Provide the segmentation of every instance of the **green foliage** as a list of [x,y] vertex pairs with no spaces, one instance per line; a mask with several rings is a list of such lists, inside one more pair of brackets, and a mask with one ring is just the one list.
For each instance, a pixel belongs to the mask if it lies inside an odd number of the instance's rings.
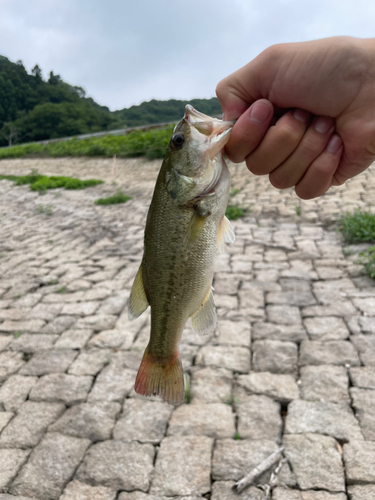
[[240,440],[241,438],[239,432],[236,432],[235,435],[234,439],[236,440]]
[[236,196],[240,191],[240,189],[234,188],[233,187],[230,191],[230,192],[229,196],[232,197]]
[[369,247],[366,251],[361,253],[360,256],[359,263],[362,263],[365,267],[365,269],[370,278],[375,279],[375,246]]
[[295,211],[297,216],[301,216],[302,210],[300,206],[298,205],[297,205],[293,208],[295,208]]
[[114,195],[113,195],[106,198],[100,198],[94,202],[95,204],[100,205],[110,205],[115,204],[124,203],[131,199],[133,199],[132,198],[124,194],[120,188]]
[[37,207],[37,209],[40,214],[44,214],[50,216],[53,214],[53,206],[51,205],[45,205],[39,204]]
[[339,227],[347,243],[375,242],[375,214],[371,214],[370,212],[364,212],[358,209],[352,214],[348,212],[342,217],[339,223]]
[[22,331],[18,331],[14,334],[14,338],[16,339],[18,338],[22,335]]
[[235,220],[245,215],[245,210],[237,206],[234,206],[228,205],[225,213],[226,217],[230,220]]
[[16,182],[18,178],[17,176],[11,175],[0,175],[0,180],[5,180],[12,181]]
[[191,390],[190,379],[189,377],[185,372],[184,376],[185,394],[185,404],[190,404],[191,398]]
[[103,183],[103,181],[94,179],[84,180],[83,181],[77,178],[61,176],[52,176],[50,177],[39,174],[35,169],[30,174],[23,176],[0,176],[0,180],[3,178],[15,182],[16,185],[23,185],[30,184],[30,188],[35,191],[43,192],[49,189],[61,188],[68,189],[83,189],[87,187],[91,187]]
[[29,155],[45,155],[54,157],[75,156],[104,156],[111,157],[115,154],[119,157],[132,157],[145,156],[149,159],[162,158],[165,154],[173,130],[173,126],[168,126],[163,128],[146,131],[134,131],[125,135],[113,136],[109,135],[102,137],[95,137],[82,140],[73,139],[68,141],[52,143],[46,145],[36,144],[28,144],[6,148],[0,148],[0,159],[5,158],[17,158]]

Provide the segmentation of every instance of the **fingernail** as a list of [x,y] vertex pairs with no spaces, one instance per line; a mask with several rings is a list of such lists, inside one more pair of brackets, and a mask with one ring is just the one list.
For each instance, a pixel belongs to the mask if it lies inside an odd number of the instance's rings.
[[320,117],[315,121],[314,128],[315,130],[320,133],[324,134],[328,132],[331,129],[333,125],[333,121],[331,118],[327,117]]
[[297,120],[303,122],[303,123],[307,123],[309,119],[310,115],[310,113],[304,110],[298,108],[294,110],[293,115]]
[[333,135],[329,141],[326,147],[326,151],[333,154],[337,152],[339,152],[338,151],[342,144],[342,140],[339,135]]
[[270,106],[261,101],[260,102],[256,102],[251,106],[250,113],[250,117],[251,121],[252,121],[259,124],[265,122],[270,115],[270,110],[271,112]]

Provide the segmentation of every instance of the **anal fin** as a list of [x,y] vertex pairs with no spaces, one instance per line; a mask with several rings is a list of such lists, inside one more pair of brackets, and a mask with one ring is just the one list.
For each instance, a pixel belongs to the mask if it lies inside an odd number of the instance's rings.
[[200,335],[204,335],[213,332],[216,326],[217,317],[215,308],[213,292],[211,287],[209,291],[196,312],[191,316],[191,322],[193,330]]
[[148,307],[149,303],[145,291],[143,282],[142,273],[142,264],[141,264],[138,271],[136,276],[131,290],[131,294],[128,303],[128,316],[130,320],[138,318]]

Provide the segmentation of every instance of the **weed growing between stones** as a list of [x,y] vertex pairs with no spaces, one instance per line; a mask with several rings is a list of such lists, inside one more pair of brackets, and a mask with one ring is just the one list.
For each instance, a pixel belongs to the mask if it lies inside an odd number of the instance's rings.
[[295,211],[297,216],[301,216],[302,211],[300,206],[298,205],[297,205],[293,208],[295,208]]
[[51,177],[39,174],[36,170],[32,170],[31,173],[24,176],[2,175],[0,176],[0,180],[7,180],[15,182],[16,185],[24,185],[29,184],[31,189],[35,191],[44,192],[49,189],[63,188],[68,190],[75,189],[83,189],[87,187],[95,186],[104,182],[104,181],[94,179],[82,180],[76,178],[61,176],[51,176]]
[[115,204],[124,203],[131,199],[133,199],[132,198],[124,194],[120,188],[115,194],[106,198],[101,198],[97,199],[94,203],[98,205],[110,205]]
[[343,216],[339,222],[339,227],[346,241],[351,244],[355,243],[374,242],[375,244],[375,215],[367,211],[356,210],[352,214],[348,212]]
[[53,206],[51,205],[45,205],[39,204],[37,207],[38,213],[43,214],[50,216],[53,214]]
[[370,277],[370,278],[375,279],[375,246],[372,246],[365,251],[361,253],[360,254],[358,261],[358,263],[363,264],[367,273]]
[[228,205],[225,213],[226,217],[230,220],[235,220],[245,215],[245,209],[243,209],[237,206]]

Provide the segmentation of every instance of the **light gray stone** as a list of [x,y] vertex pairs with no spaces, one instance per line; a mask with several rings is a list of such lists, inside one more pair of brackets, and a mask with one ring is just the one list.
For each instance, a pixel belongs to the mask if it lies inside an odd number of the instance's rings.
[[92,335],[93,331],[91,330],[67,330],[62,334],[58,340],[55,345],[55,349],[82,349],[86,344]]
[[367,441],[353,441],[344,445],[344,460],[347,480],[348,484],[353,484],[358,483],[362,484],[371,483],[375,483],[375,470],[374,466],[375,460],[375,442]]
[[76,328],[87,329],[91,329],[95,331],[112,330],[115,326],[118,318],[114,315],[96,314],[97,315],[88,316],[79,319],[76,324]]
[[297,344],[290,342],[286,342],[274,340],[261,340],[253,342],[253,364],[254,370],[259,372],[284,373],[295,373],[297,369],[298,351]]
[[252,327],[252,340],[276,340],[285,341],[300,342],[303,340],[307,340],[308,338],[303,326],[299,324],[297,325],[278,325],[273,323],[261,322],[256,322]]
[[[117,500],[170,500],[172,497],[168,497],[162,496],[149,494],[138,491],[134,491],[129,493],[125,492],[121,492]],[[180,496],[176,497],[173,497],[174,500],[200,500],[203,498],[199,496]]]
[[31,333],[39,333],[42,329],[46,322],[42,320],[33,319],[31,320],[17,321],[7,320],[0,324],[0,332],[8,332],[15,333],[19,331]]
[[0,500],[34,500],[35,498],[36,497],[32,498],[23,496],[19,496],[15,497],[13,495],[7,494],[1,494],[0,492]]
[[16,374],[8,378],[6,382],[0,387],[0,403],[4,406],[5,410],[12,412],[17,410],[27,398],[29,393],[32,388],[36,383],[39,379],[36,377],[29,377]]
[[362,432],[356,419],[349,405],[345,403],[338,403],[318,402],[299,400],[294,400],[288,407],[288,412],[285,425],[285,434],[292,434],[315,433],[329,435],[340,441],[363,440]]
[[90,349],[86,351],[82,351],[70,367],[68,373],[74,375],[95,375],[109,362],[111,358],[111,354],[108,350],[100,349]]
[[280,404],[265,396],[261,395],[254,395],[241,398],[240,402],[236,402],[236,412],[238,416],[238,432],[242,440],[247,438],[255,440],[258,439],[278,440],[281,435],[282,427],[282,423],[280,413]]
[[375,366],[375,335],[356,335],[352,336],[351,340],[354,345],[358,349],[360,358],[363,364],[367,366]]
[[0,352],[1,352],[8,348],[8,347],[11,343],[13,341],[13,337],[10,335],[1,335],[0,333]]
[[52,321],[61,311],[63,307],[63,303],[59,304],[60,303],[53,303],[49,304],[43,303],[38,303],[32,310],[29,316],[31,318],[39,319],[47,321]]
[[348,489],[349,496],[350,500],[373,500],[375,497],[375,484],[373,485],[357,485],[349,486]]
[[90,483],[94,486],[102,485],[112,489],[121,490],[136,490],[147,491],[150,484],[151,473],[153,469],[154,447],[150,444],[142,444],[135,442],[105,441],[93,445],[89,450],[86,455],[83,462],[77,471],[76,478],[81,481]]
[[370,297],[366,298],[354,298],[352,299],[354,304],[361,312],[366,314],[366,315],[370,316],[375,314],[375,297]]
[[266,298],[266,304],[285,304],[291,306],[307,306],[311,305],[316,304],[316,300],[310,291],[284,291],[280,292],[271,292],[267,293]]
[[114,330],[103,331],[93,336],[89,343],[90,346],[101,348],[110,348],[117,349],[121,348],[128,349],[130,348],[133,342],[134,337],[133,333],[129,332],[125,330],[120,330],[116,329]]
[[68,315],[75,316],[73,315],[84,316],[89,316],[94,314],[99,307],[100,302],[92,301],[87,301],[89,302],[68,303],[64,305],[62,312],[63,315]]
[[290,325],[288,324],[297,325],[301,325],[301,317],[300,313],[299,308],[295,306],[275,305],[266,305],[266,311],[269,321],[277,324]]
[[[358,316],[358,322],[361,329],[364,333],[368,333],[375,334],[375,317]],[[371,314],[375,314],[375,310],[374,312]]]
[[222,403],[183,405],[175,409],[170,420],[168,430],[168,435],[201,435],[215,438],[234,437],[235,429],[234,415],[230,406]]
[[298,398],[299,394],[298,387],[293,376],[286,374],[275,374],[268,372],[253,372],[247,375],[240,375],[237,380],[239,385],[244,388],[249,392],[255,394],[263,394],[284,403]]
[[128,369],[114,363],[112,363],[105,367],[97,377],[93,388],[89,396],[88,401],[91,402],[105,401],[112,402],[122,402],[125,397],[130,393],[134,385],[136,376],[136,371]]
[[236,346],[202,346],[198,352],[196,360],[196,365],[214,366],[223,367],[236,372],[245,373],[249,372],[250,368],[250,352],[248,348]]
[[331,493],[323,490],[317,491],[304,491],[287,489],[279,487],[274,489],[272,495],[272,500],[347,500],[347,496],[343,493]]
[[127,290],[123,290],[122,292],[118,292],[114,295],[105,300],[101,305],[99,312],[99,314],[112,315],[117,315],[121,313],[125,306],[127,302],[130,292]]
[[300,385],[302,399],[335,402],[349,401],[348,386],[348,378],[347,371],[343,366],[329,365],[317,365],[315,366],[307,366],[301,367],[300,373],[301,387]]
[[[75,437],[86,438],[94,442],[111,439],[112,431],[115,425],[116,416],[120,413],[121,407],[119,403],[104,403],[90,404],[85,403],[76,405],[70,408],[53,424],[49,427],[49,431],[53,432],[57,432]],[[135,436],[133,440],[137,439]]]
[[[350,377],[353,385],[360,388],[371,389],[375,389],[375,367],[351,367],[350,370]],[[0,392],[1,394],[1,389]]]
[[63,315],[56,317],[53,321],[49,323],[42,329],[42,333],[47,334],[59,334],[72,327],[78,318],[71,316]]
[[213,440],[205,436],[171,436],[163,439],[156,460],[154,475],[151,488],[149,493],[170,496],[177,495],[202,495],[208,493],[211,488],[210,474],[211,452],[213,444]]
[[[303,308],[301,313],[303,317],[313,317],[318,316],[323,317],[332,316],[349,317],[354,315],[358,312],[349,300],[343,300],[340,295],[340,300],[335,300],[331,291],[323,294],[317,294],[320,302],[324,301],[328,297],[329,301],[334,300],[334,302],[329,302],[329,305],[322,305],[310,306]],[[321,296],[324,295],[324,298]]]
[[352,397],[353,402],[352,404],[355,409],[357,418],[358,417],[363,434],[366,440],[370,440],[375,441],[375,391],[364,389],[360,389],[355,387],[350,389],[350,393]]
[[60,499],[61,500],[115,500],[117,494],[115,490],[110,489],[103,486],[93,486],[74,480],[67,485]]
[[217,440],[214,450],[212,466],[212,476],[214,480],[232,480],[236,481],[243,478],[252,469],[257,466],[275,450],[277,446],[274,441],[261,439],[259,440],[241,440],[224,439]]
[[65,485],[71,478],[76,468],[81,461],[87,449],[90,444],[90,440],[79,439],[54,433],[51,433],[46,435],[32,453],[27,464],[23,468],[12,485],[11,493],[15,495],[25,495],[37,498],[41,500],[57,500],[60,496]]
[[311,489],[324,489],[333,492],[345,492],[345,482],[341,456],[338,450],[337,443],[332,437],[315,434],[304,434],[292,435],[284,435],[283,442],[285,449],[285,455],[292,464],[293,470],[297,477],[297,482],[302,490]]
[[300,348],[300,357],[299,362],[300,366],[311,365],[325,365],[329,364],[340,365],[347,365],[356,366],[360,364],[358,355],[352,343],[348,341],[329,341],[325,342],[315,341],[302,341]]
[[190,386],[190,392],[191,404],[208,403],[218,403],[224,402],[229,399],[231,393],[232,383],[232,372],[224,368],[209,367],[208,367],[192,371]]
[[251,341],[250,327],[250,323],[245,321],[233,321],[221,319],[218,322],[217,326],[218,344],[242,345],[240,346],[250,347]]
[[[30,454],[30,450],[8,449],[0,449],[0,493],[6,491],[10,485],[12,481],[16,476],[18,472],[27,459],[28,455]],[[0,500],[3,495],[0,494]]]
[[51,350],[49,351],[41,351],[33,355],[30,361],[21,369],[20,373],[24,375],[32,375],[39,376],[51,373],[62,373],[66,371],[77,356],[78,352],[71,350]]
[[113,436],[115,440],[144,442],[157,443],[161,441],[165,433],[168,421],[174,407],[163,402],[155,401],[146,401],[142,399],[133,399],[126,399],[124,405],[123,412],[114,429]]
[[217,481],[213,483],[212,488],[211,500],[264,500],[264,492],[259,488],[255,486],[251,486],[247,488],[239,494],[232,490],[235,483],[234,481]]
[[0,353],[0,383],[5,381],[9,376],[16,372],[25,364],[22,353],[6,351]]
[[63,373],[53,373],[41,377],[38,382],[31,391],[29,398],[34,401],[58,402],[62,402],[67,405],[77,404],[85,401],[94,379],[90,376],[76,376]]
[[306,328],[311,340],[318,340],[322,341],[333,340],[346,340],[349,336],[349,332],[342,318],[331,316],[329,317],[322,317],[306,318],[303,322]]
[[13,448],[22,448],[33,447],[37,445],[49,425],[55,421],[63,412],[65,408],[64,404],[54,403],[38,403],[30,401],[26,401],[20,408],[17,414],[3,431],[0,437],[0,447]]
[[36,352],[40,350],[47,350],[52,349],[54,344],[58,337],[57,335],[35,334],[30,334],[24,333],[19,337],[14,339],[11,345],[10,344],[10,349],[16,351],[21,351],[27,353],[32,353]]
[[0,433],[7,425],[11,419],[14,415],[12,412],[6,412],[0,411]]

